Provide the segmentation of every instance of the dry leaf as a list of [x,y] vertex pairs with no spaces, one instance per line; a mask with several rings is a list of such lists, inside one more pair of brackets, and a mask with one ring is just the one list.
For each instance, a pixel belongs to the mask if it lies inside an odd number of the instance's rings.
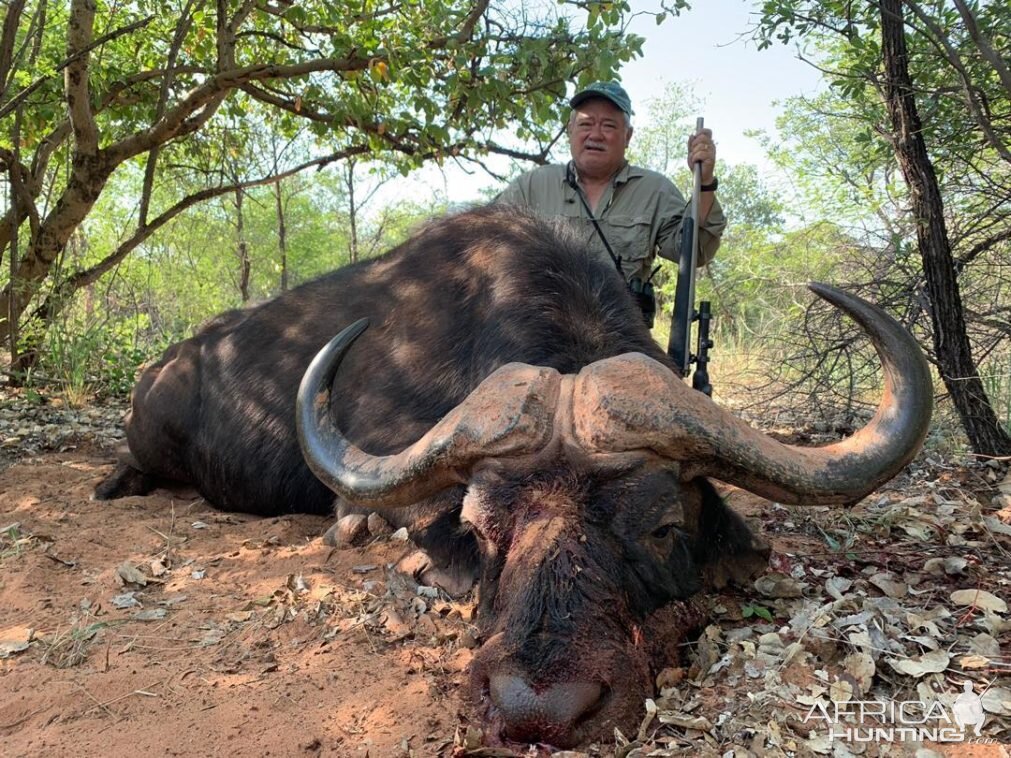
[[779,573],[771,573],[758,578],[754,584],[755,589],[766,597],[779,598],[793,598],[802,596],[803,585],[792,577]]
[[896,659],[888,659],[888,663],[897,671],[915,678],[920,678],[928,674],[941,672],[946,669],[950,661],[950,656],[946,651],[938,650],[926,653],[918,658]]
[[686,729],[693,729],[706,732],[712,730],[712,725],[710,721],[704,717],[694,717],[684,714],[665,712],[660,714],[658,718],[661,723],[675,726]]
[[857,652],[851,654],[845,659],[844,664],[845,671],[851,675],[860,687],[862,693],[868,692],[873,682],[873,678],[876,672],[876,667],[873,660],[870,655],[865,652]]
[[983,707],[987,712],[1003,716],[1011,716],[1011,689],[1003,687],[992,687],[982,695],[982,703]]
[[970,606],[1000,613],[1007,613],[1008,609],[1007,603],[1000,598],[985,590],[969,589],[965,589],[952,592],[950,598],[953,603],[958,606]]
[[869,582],[878,588],[888,596],[894,598],[899,598],[906,595],[908,587],[905,583],[896,581],[892,575],[888,573],[878,573],[869,578]]
[[847,702],[853,697],[853,687],[851,683],[845,680],[837,680],[830,685],[829,694],[831,700],[836,703],[843,702]]
[[958,662],[963,670],[985,668],[990,665],[990,659],[980,655],[966,655],[958,659]]

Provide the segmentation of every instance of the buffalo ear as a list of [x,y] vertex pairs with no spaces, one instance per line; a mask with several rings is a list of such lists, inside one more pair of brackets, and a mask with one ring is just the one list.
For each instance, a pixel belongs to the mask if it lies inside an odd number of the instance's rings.
[[741,586],[749,586],[752,579],[767,568],[771,548],[761,535],[747,524],[744,519],[727,505],[707,479],[699,478],[691,483],[698,494],[697,523],[693,556],[701,571],[704,585],[708,589],[722,589],[731,583]]

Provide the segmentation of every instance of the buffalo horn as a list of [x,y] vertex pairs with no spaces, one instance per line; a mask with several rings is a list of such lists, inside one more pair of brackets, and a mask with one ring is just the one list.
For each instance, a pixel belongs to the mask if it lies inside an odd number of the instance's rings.
[[298,391],[296,411],[297,431],[303,454],[311,470],[329,488],[351,502],[374,507],[395,507],[411,504],[451,486],[468,480],[471,466],[481,458],[523,455],[541,450],[551,437],[561,378],[556,370],[514,363],[500,367],[418,441],[398,454],[383,456],[370,455],[352,444],[340,431],[339,403],[331,403],[331,390],[341,363],[353,343],[368,327],[368,319],[361,319],[343,330],[318,353],[304,375]]
[[[573,433],[580,446],[591,451],[611,453],[647,449],[681,463],[681,477],[710,476],[776,501],[793,504],[854,503],[897,474],[918,452],[928,431],[932,408],[932,384],[928,364],[911,334],[883,310],[855,296],[824,284],[811,284],[811,290],[855,319],[872,341],[884,368],[884,390],[876,414],[866,426],[842,441],[822,447],[810,448],[781,443],[758,431],[687,386],[666,367],[640,354],[628,354],[589,365],[576,379]],[[633,393],[629,376],[636,376]]]

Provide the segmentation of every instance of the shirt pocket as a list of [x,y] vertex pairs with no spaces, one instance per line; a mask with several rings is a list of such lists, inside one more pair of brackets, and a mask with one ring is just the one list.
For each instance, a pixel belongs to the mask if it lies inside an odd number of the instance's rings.
[[651,230],[649,219],[644,216],[609,216],[601,222],[601,226],[610,243],[615,255],[620,257],[626,277],[630,277],[639,273],[645,261],[654,255],[651,242]]

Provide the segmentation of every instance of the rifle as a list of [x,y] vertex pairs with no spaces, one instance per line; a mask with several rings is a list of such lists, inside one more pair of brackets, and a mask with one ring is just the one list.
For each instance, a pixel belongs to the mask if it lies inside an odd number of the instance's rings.
[[[701,163],[697,162],[693,168],[694,177],[691,210],[691,215],[683,218],[678,277],[667,352],[685,379],[691,372],[691,364],[695,363],[697,367],[692,378],[692,388],[711,396],[712,390],[708,373],[708,351],[714,345],[709,337],[711,310],[709,301],[699,302],[699,310],[695,311],[695,288],[697,271],[699,211],[701,190]],[[691,323],[699,321],[697,350],[695,354],[691,354]],[[699,116],[696,127],[696,134],[703,129],[704,120]]]

